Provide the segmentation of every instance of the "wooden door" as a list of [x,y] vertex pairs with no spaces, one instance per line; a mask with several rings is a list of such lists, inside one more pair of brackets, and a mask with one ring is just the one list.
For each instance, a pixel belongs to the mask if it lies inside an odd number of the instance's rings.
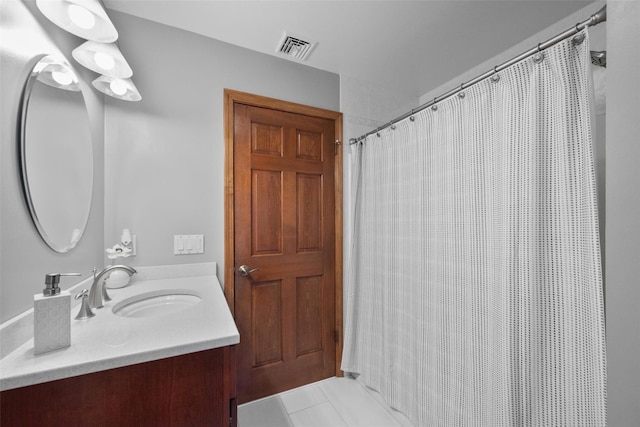
[[[335,120],[235,103],[233,115],[234,151],[234,168],[235,317],[241,336],[238,348],[238,400],[242,403],[333,376],[336,372],[336,266],[336,209],[334,177]],[[245,276],[239,268],[244,265],[255,272]]]

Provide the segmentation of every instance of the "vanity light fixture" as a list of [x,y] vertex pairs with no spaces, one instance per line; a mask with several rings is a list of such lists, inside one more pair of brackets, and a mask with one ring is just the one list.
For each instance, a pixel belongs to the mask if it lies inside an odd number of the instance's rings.
[[115,78],[129,78],[133,75],[133,71],[115,43],[101,43],[93,41],[86,41],[72,51],[72,56],[78,63],[91,70],[100,74]]
[[36,0],[36,4],[39,10],[52,22],[61,28],[75,35],[85,39],[99,42],[108,43],[116,41],[118,37],[117,31],[107,14],[100,0]]
[[102,75],[93,81],[93,86],[103,93],[121,100],[132,101],[140,101],[142,98],[139,92],[133,83],[131,79],[126,79],[114,78],[104,75]]
[[49,55],[41,59],[32,72],[37,75],[37,80],[55,88],[77,92],[80,91],[79,79],[69,64],[65,60],[54,55]]

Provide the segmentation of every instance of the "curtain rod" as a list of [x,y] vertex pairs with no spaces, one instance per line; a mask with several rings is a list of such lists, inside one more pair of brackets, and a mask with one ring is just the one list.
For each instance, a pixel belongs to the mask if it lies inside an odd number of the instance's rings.
[[606,21],[606,4],[597,12],[592,15],[586,20],[556,36],[505,62],[467,82],[429,101],[385,124],[357,138],[350,138],[350,145],[355,144],[368,136],[376,133],[383,129],[390,127],[394,128],[394,124],[409,117],[454,95],[471,86],[492,76],[496,73],[520,61],[541,51],[582,31],[586,27],[593,26]]

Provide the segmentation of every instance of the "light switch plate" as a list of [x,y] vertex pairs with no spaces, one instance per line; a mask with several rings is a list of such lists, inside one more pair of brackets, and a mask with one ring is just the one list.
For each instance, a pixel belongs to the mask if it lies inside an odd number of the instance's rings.
[[204,235],[174,235],[174,255],[200,254],[204,253]]

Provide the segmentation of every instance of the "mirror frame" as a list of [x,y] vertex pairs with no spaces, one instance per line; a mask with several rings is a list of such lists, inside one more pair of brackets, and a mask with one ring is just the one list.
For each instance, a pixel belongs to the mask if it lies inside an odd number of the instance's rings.
[[[69,245],[63,246],[51,239],[41,223],[38,216],[29,188],[29,179],[27,169],[27,160],[26,156],[28,111],[31,100],[32,91],[37,79],[38,73],[34,72],[34,68],[45,58],[49,56],[59,56],[69,63],[66,57],[61,54],[41,54],[34,57],[30,63],[28,75],[21,94],[18,112],[17,153],[19,158],[18,163],[20,170],[21,189],[32,221],[37,230],[39,235],[47,246],[54,251],[58,253],[67,253],[77,246],[85,232],[89,219],[93,202],[95,177],[93,166],[91,177],[91,187],[86,215],[83,221],[79,236],[75,239],[71,241]],[[82,100],[89,128],[89,139],[88,143],[91,144],[92,160],[93,163],[94,150],[86,101],[82,89],[79,92]]]

